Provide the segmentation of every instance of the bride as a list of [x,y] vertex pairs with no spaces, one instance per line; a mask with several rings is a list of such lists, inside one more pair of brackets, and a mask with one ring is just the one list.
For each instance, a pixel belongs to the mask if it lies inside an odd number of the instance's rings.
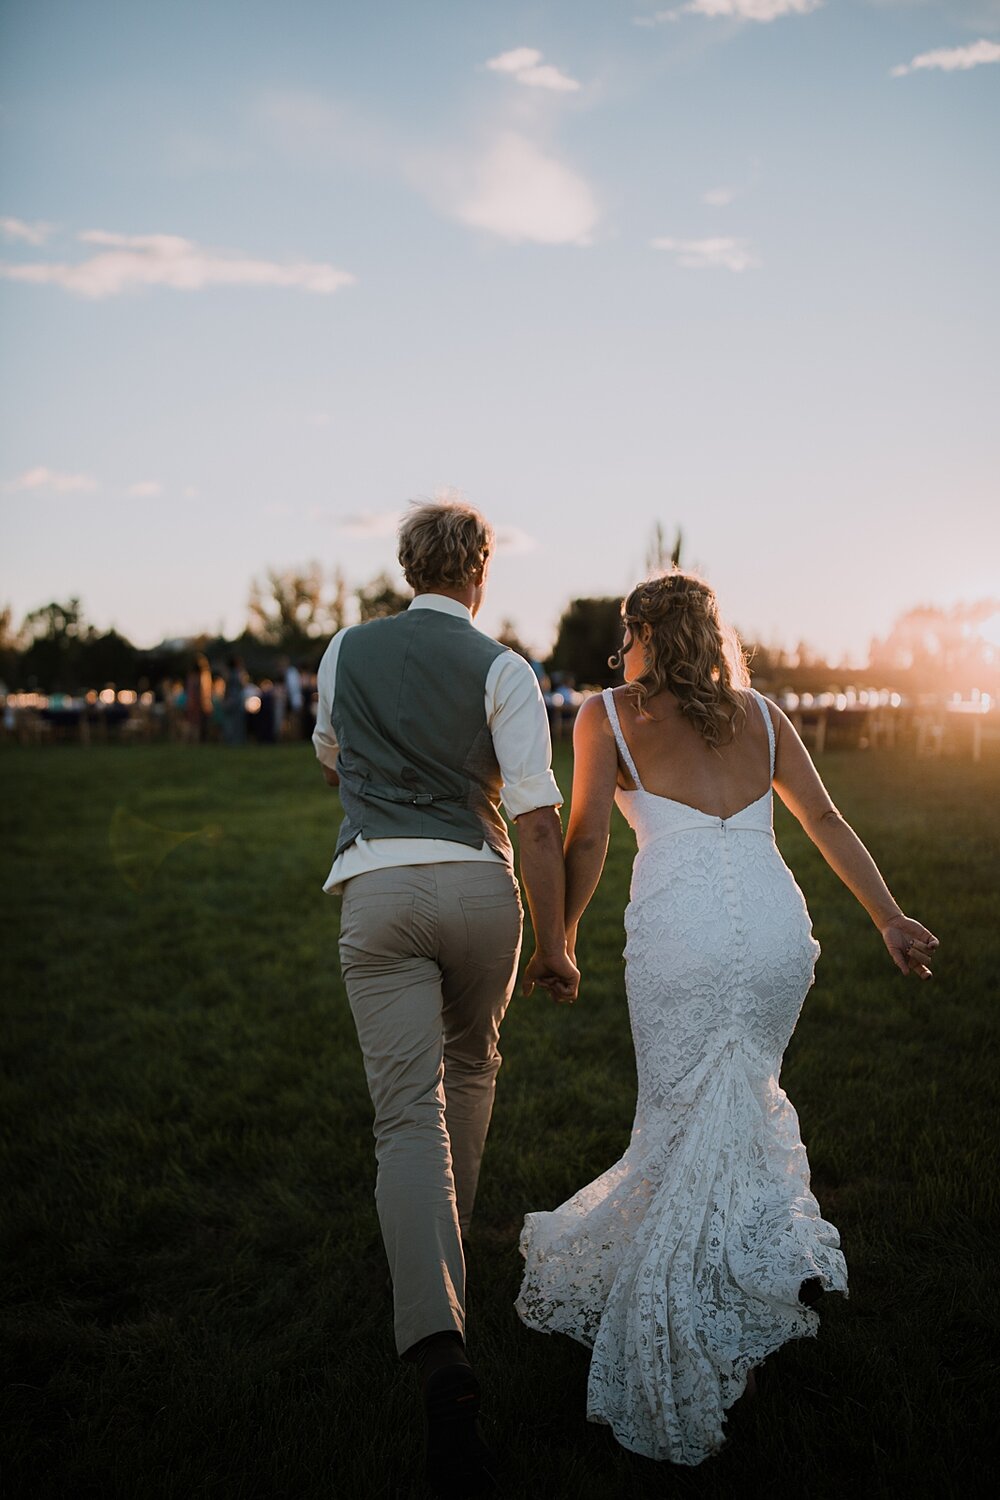
[[528,1327],[567,1334],[592,1347],[587,1416],[610,1426],[624,1447],[653,1458],[696,1465],[722,1445],[725,1413],[746,1389],[755,1367],[788,1339],[817,1332],[815,1305],[822,1290],[846,1292],[846,1270],[836,1229],[819,1214],[795,1110],[778,1084],[781,1063],[820,954],[801,892],[773,842],[771,784],[875,923],[897,968],[926,980],[937,940],[922,924],[903,915],[863,845],[835,808],[800,739],[781,710],[752,690],[738,639],[721,621],[711,588],[694,574],[677,571],[639,584],[624,602],[623,686],[586,701],[577,718],[572,806],[566,839],[568,951],[604,866],[613,800],[636,833],[638,846],[626,916],[626,988],[637,1063],[638,1097],[631,1141],[623,1158],[555,1211],[528,1214],[520,1242],[526,1265],[516,1309]]

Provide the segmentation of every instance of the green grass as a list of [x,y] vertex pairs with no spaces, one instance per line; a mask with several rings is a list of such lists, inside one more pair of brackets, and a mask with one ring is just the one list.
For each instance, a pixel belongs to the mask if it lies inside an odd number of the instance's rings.
[[[409,1371],[395,1360],[385,1266],[374,1213],[370,1107],[336,959],[337,903],[321,894],[337,819],[337,797],[322,784],[308,746],[263,751],[137,747],[10,749],[3,752],[4,1196],[4,1484],[11,1497],[419,1498],[420,1425]],[[778,837],[807,897],[825,953],[782,1077],[801,1118],[821,1207],[840,1228],[851,1277],[851,1300],[828,1299],[819,1339],[789,1345],[764,1368],[757,1403],[734,1414],[725,1451],[694,1471],[670,1468],[631,1456],[583,1418],[587,1352],[568,1341],[527,1333],[511,1309],[519,1281],[518,1232],[525,1211],[553,1206],[620,1156],[631,1124],[635,1082],[619,957],[632,837],[617,816],[609,866],[582,933],[583,995],[574,1009],[517,997],[505,1022],[503,1066],[469,1258],[471,1347],[488,1391],[487,1434],[502,1452],[511,1497],[722,1497],[780,1491],[802,1497],[986,1494],[996,1405],[998,1189],[996,1028],[1000,819],[996,766],[856,753],[827,756],[821,765],[835,798],[875,853],[899,900],[943,939],[938,977],[924,986],[895,974],[871,925],[785,815]],[[568,754],[562,750],[557,774],[569,788]]]

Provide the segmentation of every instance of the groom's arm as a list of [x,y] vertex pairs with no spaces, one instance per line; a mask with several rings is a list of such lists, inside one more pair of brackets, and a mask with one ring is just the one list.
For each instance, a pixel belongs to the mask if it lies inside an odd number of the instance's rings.
[[317,707],[315,728],[312,738],[315,752],[321,766],[323,776],[328,785],[339,786],[339,776],[336,769],[339,747],[331,716],[340,643],[345,631],[341,630],[330,642],[321,660],[317,674]]
[[524,991],[529,995],[535,984],[547,989],[556,1000],[573,1000],[576,996],[579,984],[579,972],[567,953],[564,923],[565,889],[561,823],[555,807],[547,806],[522,814],[517,820],[521,876],[530,911],[535,939],[535,951],[524,973]]
[[487,678],[485,710],[503,782],[501,795],[504,807],[516,827],[520,852],[520,871],[535,933],[536,950],[524,970],[524,990],[529,994],[536,983],[549,990],[557,1000],[573,1000],[580,977],[566,950],[563,922],[564,880],[561,827],[557,809],[563,799],[551,769],[551,743],[547,714],[536,676],[528,663],[510,651],[497,658]]

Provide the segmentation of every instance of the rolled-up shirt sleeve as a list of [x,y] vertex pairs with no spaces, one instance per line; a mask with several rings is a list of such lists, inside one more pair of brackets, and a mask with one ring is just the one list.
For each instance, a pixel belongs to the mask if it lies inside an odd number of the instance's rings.
[[331,769],[336,769],[339,746],[331,719],[331,715],[340,642],[345,631],[341,631],[333,639],[328,646],[320,663],[317,674],[317,701],[316,723],[312,739],[316,755],[320,762]]
[[511,651],[498,658],[491,668],[486,683],[486,714],[502,778],[501,800],[508,815],[513,819],[541,807],[561,805],[563,798],[551,769],[551,743],[547,713],[536,676],[529,663]]

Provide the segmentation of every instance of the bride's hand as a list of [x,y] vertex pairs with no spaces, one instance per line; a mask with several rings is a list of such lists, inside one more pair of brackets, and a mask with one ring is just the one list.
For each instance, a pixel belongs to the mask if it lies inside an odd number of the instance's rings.
[[881,928],[883,940],[894,962],[904,975],[913,974],[922,979],[928,979],[933,976],[929,965],[939,945],[939,940],[922,924],[899,913]]

